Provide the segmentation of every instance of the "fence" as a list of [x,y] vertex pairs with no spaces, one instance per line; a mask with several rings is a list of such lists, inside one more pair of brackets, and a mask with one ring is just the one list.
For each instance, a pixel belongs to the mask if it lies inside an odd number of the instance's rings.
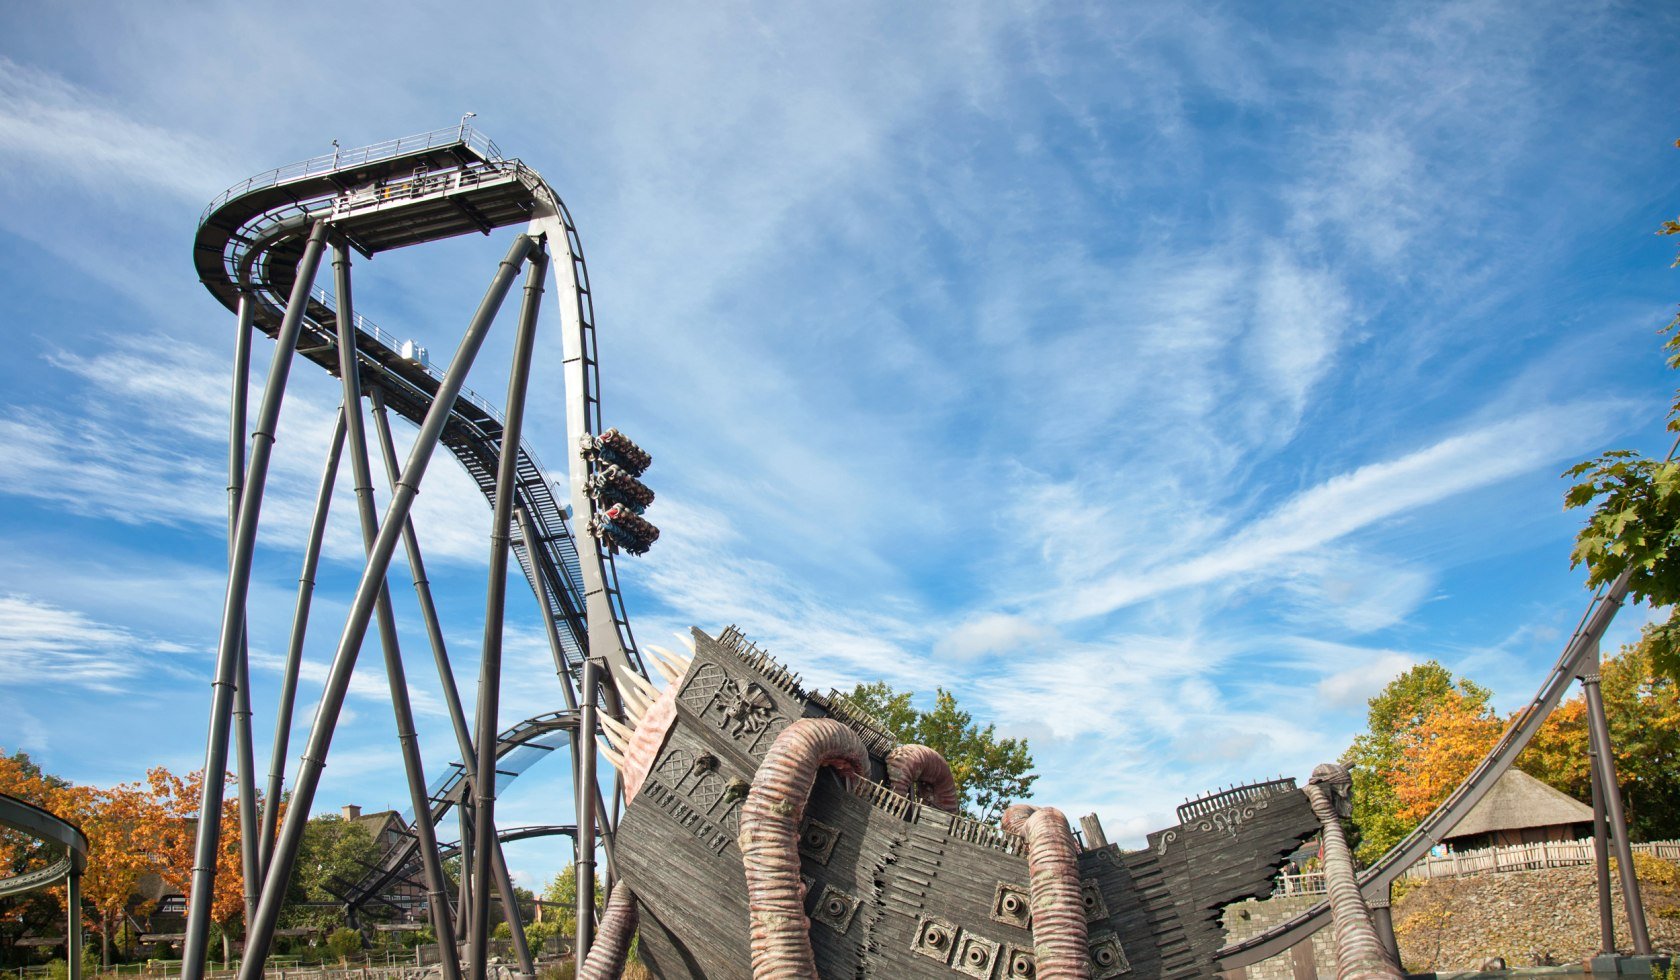
[[[1401,877],[1412,879],[1424,879],[1455,876],[1488,871],[1515,871],[1589,864],[1595,861],[1594,846],[1591,838],[1574,841],[1549,841],[1489,848],[1422,859]],[[1680,863],[1680,840],[1632,844],[1633,851]]]
[[[1591,864],[1595,859],[1592,839],[1574,841],[1550,841],[1490,848],[1425,858],[1402,875],[1404,879],[1420,880],[1488,872],[1528,870]],[[1278,875],[1274,888],[1273,896],[1286,896],[1324,894],[1326,890],[1323,871],[1310,871],[1301,873]],[[1680,840],[1632,844],[1633,852],[1680,863]]]

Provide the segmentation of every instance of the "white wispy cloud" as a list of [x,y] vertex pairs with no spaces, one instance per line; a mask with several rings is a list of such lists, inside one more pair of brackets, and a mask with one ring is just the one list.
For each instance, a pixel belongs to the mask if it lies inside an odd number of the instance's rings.
[[112,99],[71,84],[62,77],[0,56],[0,153],[14,177],[38,184],[74,182],[81,192],[93,194],[110,204],[132,195],[165,192],[192,202],[201,202],[232,181],[226,176],[243,169],[219,146],[192,133],[136,119],[131,110]]
[[1167,590],[1253,573],[1283,559],[1326,544],[1413,509],[1498,482],[1589,448],[1606,430],[1613,407],[1599,402],[1539,410],[1454,435],[1394,460],[1368,464],[1300,492],[1235,533],[1217,547],[1182,562],[1157,567],[1150,576],[1139,576],[1132,569],[1113,573],[1075,592],[1057,607],[1062,616],[1075,618],[1100,615]]
[[125,628],[92,619],[80,611],[49,604],[24,594],[0,594],[0,663],[4,663],[10,683],[22,687],[50,688],[67,685],[110,693],[125,692],[137,678],[156,672],[182,680],[187,675],[176,662],[189,649],[177,643],[139,635]]

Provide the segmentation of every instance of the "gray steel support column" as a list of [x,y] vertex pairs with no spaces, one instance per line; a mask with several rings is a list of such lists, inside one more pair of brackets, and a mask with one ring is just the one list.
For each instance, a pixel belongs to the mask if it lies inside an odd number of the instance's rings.
[[1590,742],[1596,750],[1592,757],[1605,805],[1608,828],[1618,867],[1618,874],[1635,956],[1651,955],[1651,945],[1631,852],[1626,821],[1614,765],[1611,740],[1601,692],[1598,659],[1596,654],[1580,677],[1587,706]]
[[[459,964],[454,955],[452,925],[447,907],[447,889],[430,814],[430,802],[414,724],[389,590],[382,576],[376,600],[375,613],[402,760],[409,787],[416,835],[432,923],[440,945],[440,963],[444,980],[460,980]],[[361,410],[360,370],[354,321],[349,252],[344,242],[334,245],[334,273],[337,314],[338,365],[343,395],[342,412],[364,545],[370,555],[379,534],[367,440]]]
[[349,609],[344,630],[335,653],[293,791],[292,800],[275,846],[272,864],[259,901],[256,919],[248,930],[247,953],[239,973],[240,980],[260,980],[304,830],[357,657],[400,534],[402,523],[408,516],[422,480],[469,371],[493,319],[534,241],[524,234],[514,241],[463,337],[420,428]]
[[1397,939],[1394,928],[1390,901],[1369,902],[1373,923],[1377,935],[1392,963],[1398,966],[1401,962]]
[[67,891],[66,954],[69,980],[82,980],[83,972],[82,967],[81,874],[72,870],[66,877]]
[[248,634],[242,634],[236,672],[233,729],[237,784],[237,814],[241,837],[240,850],[245,917],[247,923],[253,915],[260,871],[258,852],[258,818],[255,795],[256,768],[252,732],[248,647]]
[[1613,957],[1616,953],[1612,894],[1610,880],[1608,826],[1603,789],[1601,785],[1596,760],[1597,750],[1589,738],[1590,785],[1594,819],[1594,838],[1595,876],[1600,925],[1600,955]]
[[471,890],[471,868],[473,861],[473,835],[470,814],[470,785],[463,788],[463,803],[457,807],[460,837],[460,873],[458,877],[459,894],[456,920],[458,937],[463,937],[469,932],[472,919]]
[[[486,607],[477,704],[475,818],[474,913],[469,955],[472,980],[486,978],[492,855],[498,852],[494,821],[496,754],[499,731],[499,694],[507,570],[523,416],[541,298],[547,271],[546,257],[540,249],[531,255],[510,371],[492,517]],[[503,911],[511,915],[510,930],[519,917],[516,905]]]
[[492,873],[495,877],[497,889],[502,901],[505,921],[509,924],[511,945],[517,961],[524,977],[535,977],[535,967],[529,946],[523,932],[523,919],[516,892],[507,867],[500,838],[496,836],[492,853]]
[[[248,622],[241,638],[236,674],[233,719],[238,785],[238,805],[245,914],[248,922],[254,911],[256,890],[260,873],[258,827],[249,671]],[[249,375],[255,304],[249,293],[241,291],[238,303],[238,322],[230,403],[228,453],[228,558],[231,568],[244,480]]]
[[183,952],[183,980],[201,980],[204,970],[220,828],[229,733],[239,657],[244,635],[244,615],[258,523],[279,414],[303,316],[318,267],[327,229],[325,221],[315,222],[298,266],[298,273],[276,339],[276,344],[252,440],[230,568],[219,640],[202,787]]
[[[598,789],[595,735],[600,663],[593,655],[585,660],[583,671],[583,696],[577,736],[580,760],[576,773],[575,796],[577,803],[576,920],[575,953],[580,973],[592,941],[593,929],[595,870],[595,824]],[[591,633],[599,627],[591,619]],[[610,621],[605,628],[612,629]]]
[[[411,518],[403,521],[402,538],[406,556],[445,703],[457,741],[465,773],[470,777],[474,755],[471,738],[464,716],[464,711],[453,673],[418,539]],[[382,390],[376,386],[369,391],[375,427],[389,484],[394,491],[399,476],[395,445]]]
[[266,878],[271,859],[274,837],[278,822],[286,759],[301,665],[302,652],[312,605],[312,596],[340,458],[346,435],[346,420],[341,406],[317,496],[298,585],[298,590],[282,678],[282,688],[277,711],[269,775],[262,821],[260,859],[261,878]]

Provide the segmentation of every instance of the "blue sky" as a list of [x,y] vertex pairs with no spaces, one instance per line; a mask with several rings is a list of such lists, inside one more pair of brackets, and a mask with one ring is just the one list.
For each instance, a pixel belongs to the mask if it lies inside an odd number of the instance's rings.
[[[1538,685],[1588,598],[1567,560],[1577,517],[1560,511],[1564,467],[1608,447],[1659,451],[1670,389],[1657,332],[1680,297],[1671,244],[1652,232],[1680,209],[1679,13],[1664,4],[1461,3],[1388,5],[936,4],[515,5],[475,20],[459,6],[421,2],[376,10],[330,5],[6,5],[0,12],[0,570],[0,747],[26,750],[71,779],[105,783],[199,765],[225,557],[225,408],[234,321],[194,280],[189,251],[199,211],[223,186],[296,159],[451,124],[463,113],[551,181],[577,218],[596,290],[607,417],[652,451],[662,540],[648,558],[621,563],[639,636],[735,623],[819,687],[880,678],[925,694],[944,684],[979,716],[1033,742],[1040,802],[1101,814],[1114,839],[1136,840],[1187,795],[1332,759],[1362,724],[1364,699],[1409,664],[1434,657],[1520,704]],[[254,684],[264,759],[302,532],[336,398],[332,378],[306,364],[287,400],[252,600]],[[390,332],[450,351],[510,234],[384,254],[357,267],[360,309]],[[418,519],[460,676],[475,675],[489,511],[457,466],[433,467]],[[360,669],[318,805],[406,806],[376,654]],[[505,723],[561,704],[528,596],[511,616]],[[343,613],[360,541],[342,520],[331,534],[298,737]],[[400,566],[395,591],[428,765],[435,770],[453,748]],[[527,438],[554,467],[564,464],[558,320],[547,320]],[[523,778],[498,810],[505,823],[554,822],[571,805],[559,766]],[[559,867],[563,849],[532,841],[509,853],[520,880],[533,885]],[[511,341],[495,335],[472,387],[499,392]]]

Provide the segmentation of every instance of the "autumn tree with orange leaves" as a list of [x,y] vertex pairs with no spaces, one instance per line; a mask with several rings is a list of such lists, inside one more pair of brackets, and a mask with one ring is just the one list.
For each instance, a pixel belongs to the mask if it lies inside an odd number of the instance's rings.
[[[158,837],[157,874],[191,900],[191,872],[193,865],[198,810],[202,791],[202,770],[182,778],[160,767],[148,771],[147,776],[153,797],[160,805],[166,828]],[[237,798],[230,793],[222,808],[220,837],[210,918],[221,934],[224,966],[231,960],[231,936],[242,931],[244,908],[244,882]]]
[[[1430,662],[1411,668],[1370,701],[1369,731],[1359,736],[1343,758],[1355,766],[1354,822],[1359,832],[1361,861],[1372,862],[1442,803],[1495,744],[1512,719],[1498,715],[1490,706],[1491,692]],[[1601,678],[1619,782],[1633,837],[1639,841],[1680,837],[1680,685],[1652,662],[1651,629],[1640,640],[1602,663]],[[1518,768],[1585,803],[1591,795],[1585,701],[1578,693],[1554,710],[1516,761]]]

